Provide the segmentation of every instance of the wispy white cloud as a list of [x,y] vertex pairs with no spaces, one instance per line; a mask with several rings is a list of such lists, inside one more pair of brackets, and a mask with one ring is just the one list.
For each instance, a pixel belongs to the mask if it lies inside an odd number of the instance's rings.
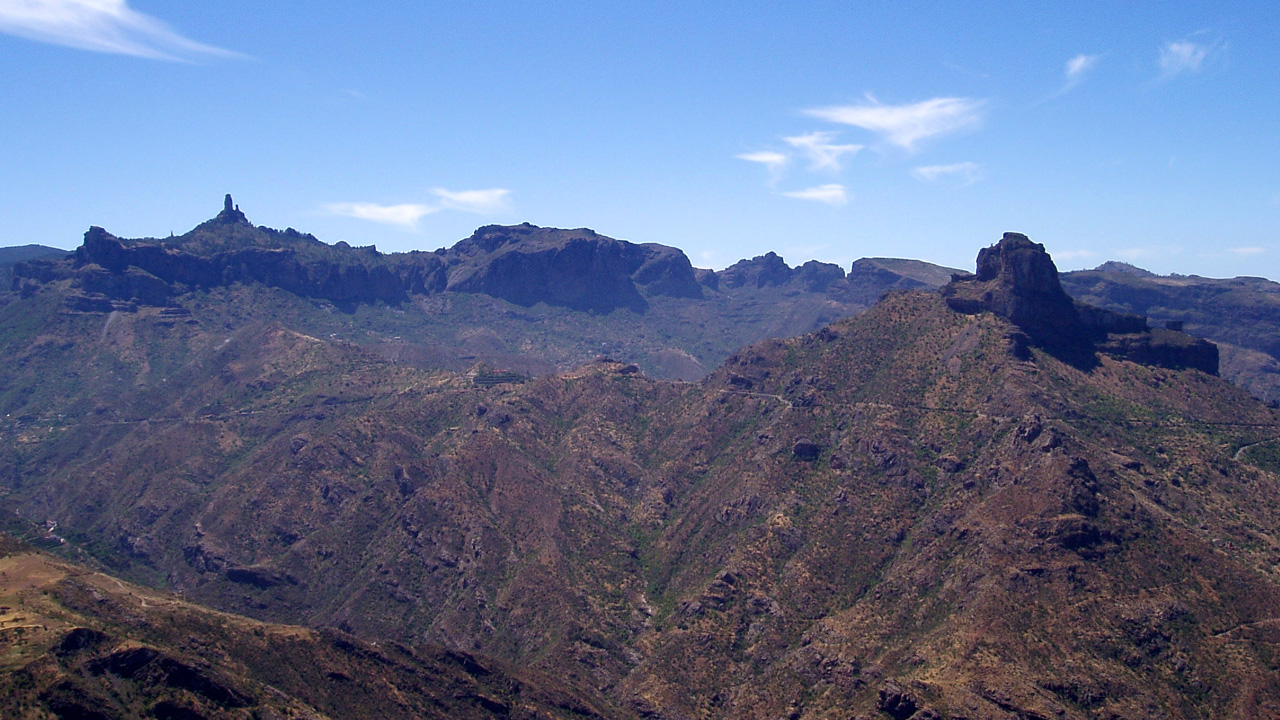
[[442,188],[435,188],[431,192],[439,198],[443,207],[450,209],[480,214],[504,211],[509,207],[510,190],[498,188],[479,190],[452,191]]
[[209,56],[231,58],[245,57],[238,53],[204,44],[185,38],[157,19],[129,8],[125,0],[0,0],[0,32],[38,41],[98,52],[128,55],[151,59],[177,61]]
[[332,214],[380,223],[398,226],[408,230],[416,230],[418,221],[423,217],[440,210],[442,208],[419,204],[382,205],[373,203],[355,202],[357,203],[334,203],[326,205],[325,209]]
[[332,214],[402,227],[408,230],[416,230],[418,222],[422,217],[447,209],[482,214],[508,210],[510,190],[499,188],[479,190],[452,191],[442,188],[435,188],[430,192],[440,200],[435,204],[410,203],[391,205],[363,202],[332,203],[324,206],[325,210]]
[[820,202],[834,206],[840,206],[847,203],[847,195],[844,186],[839,184],[826,184],[797,191],[792,191],[781,193],[787,197]]
[[1247,246],[1243,247],[1238,247],[1229,249],[1229,252],[1239,255],[1245,256],[1261,254],[1266,252],[1266,248],[1258,246]]
[[758,151],[756,152],[737,154],[735,158],[763,165],[767,168],[769,175],[769,183],[772,188],[782,176],[785,169],[790,162],[790,156],[786,153],[774,151]]
[[808,134],[782,138],[785,142],[803,152],[810,161],[809,169],[815,171],[823,170],[837,172],[841,169],[841,158],[846,155],[854,155],[865,146],[856,144],[832,144],[837,133],[817,131]]
[[1198,72],[1212,48],[1206,45],[1186,40],[1165,43],[1160,49],[1160,55],[1159,64],[1162,72],[1162,76],[1168,78],[1186,72]]
[[1096,55],[1091,55],[1081,54],[1072,58],[1067,62],[1065,73],[1068,81],[1077,81],[1086,73],[1095,67],[1098,61],[1100,56]]
[[980,109],[985,102],[969,98],[936,98],[912,104],[896,105],[883,105],[869,95],[867,104],[810,109],[805,111],[806,115],[837,123],[855,126],[880,134],[889,142],[909,150],[914,150],[917,143],[923,140],[978,126],[981,122]]
[[735,158],[751,162],[763,164],[772,171],[780,169],[786,165],[789,161],[789,157],[787,154],[775,151],[757,151],[757,152],[738,154]]
[[1092,55],[1080,54],[1068,60],[1065,67],[1065,75],[1064,84],[1058,94],[1066,93],[1083,81],[1084,77],[1096,67],[1100,59],[1100,55]]
[[935,182],[947,178],[955,179],[964,185],[972,184],[978,179],[980,167],[976,162],[963,162],[954,164],[923,166],[914,168],[911,173],[915,178],[928,182]]

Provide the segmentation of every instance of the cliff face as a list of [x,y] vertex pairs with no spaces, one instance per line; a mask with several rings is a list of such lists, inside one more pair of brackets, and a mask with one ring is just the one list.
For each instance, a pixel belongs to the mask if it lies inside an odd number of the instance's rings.
[[1174,330],[1149,328],[1145,318],[1096,307],[1074,301],[1062,288],[1056,267],[1043,246],[1018,233],[1006,233],[1000,242],[978,252],[976,275],[958,274],[940,291],[950,308],[966,314],[989,312],[1009,320],[1025,334],[1028,341],[1071,360],[1074,364],[1092,366],[1099,351],[1119,358],[1176,369],[1195,368],[1214,375],[1218,374],[1218,350],[1213,344]]
[[384,302],[391,304],[402,302],[406,297],[406,280],[430,276],[430,262],[416,266],[419,272],[401,277],[384,264],[373,262],[350,262],[307,256],[295,248],[283,247],[271,248],[249,247],[202,255],[159,244],[126,244],[100,227],[92,227],[85,235],[84,244],[75,252],[75,262],[85,280],[81,282],[84,289],[121,299],[135,299],[145,304],[160,304],[169,293],[156,287],[154,283],[139,284],[128,275],[141,272],[168,285],[179,284],[192,288],[212,288],[239,282],[255,282],[284,289],[302,296],[328,299],[337,303]]
[[461,292],[480,292],[528,307],[542,301],[581,310],[610,311],[623,306],[642,311],[647,304],[643,294],[693,298],[702,298],[702,289],[686,256],[677,249],[654,244],[638,245],[606,237],[587,229],[561,230],[524,224],[517,226],[485,226],[447,251],[448,289]]
[[644,311],[649,296],[702,298],[702,288],[687,257],[679,249],[653,244],[640,245],[612,239],[589,230],[559,230],[528,225],[484,227],[449,250],[383,255],[373,247],[353,248],[343,243],[330,246],[291,229],[283,231],[253,226],[227,195],[223,211],[185,235],[164,240],[125,240],[92,226],[70,264],[18,264],[14,275],[44,281],[75,276],[79,288],[100,298],[98,304],[107,307],[111,300],[157,305],[188,288],[207,288],[253,282],[341,305],[381,302],[396,305],[415,295],[432,295],[446,290],[485,294],[527,307],[542,302],[584,311],[607,312],[620,308]]
[[764,255],[742,260],[716,274],[718,283],[726,288],[780,286],[798,280],[809,292],[822,292],[832,285],[845,279],[845,271],[837,265],[811,260],[798,267],[790,268],[781,257],[772,251]]

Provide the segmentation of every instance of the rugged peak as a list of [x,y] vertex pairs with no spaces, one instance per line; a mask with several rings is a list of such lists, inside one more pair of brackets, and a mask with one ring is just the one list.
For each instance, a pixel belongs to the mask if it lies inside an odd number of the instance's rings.
[[1112,273],[1116,273],[1144,277],[1155,277],[1154,273],[1128,263],[1116,261],[1107,261],[1093,268],[1091,272]]
[[782,257],[771,251],[764,255],[755,257],[749,260],[743,259],[719,273],[721,284],[731,288],[746,286],[762,287],[782,285],[791,280],[794,270],[787,265]]
[[1056,267],[1043,245],[1033,242],[1024,234],[1008,232],[998,243],[978,252],[976,275],[957,275],[942,291],[948,303],[955,310],[967,313],[990,311],[1015,323],[1040,344],[1077,345],[1084,339],[1085,329],[1072,300],[1061,287]]
[[1061,288],[1056,267],[1042,244],[1032,242],[1026,235],[1007,231],[997,244],[981,250],[977,258],[977,278],[980,283],[999,279],[1002,285],[1022,294],[1055,295],[1065,295]]
[[1142,363],[1174,368],[1195,368],[1210,374],[1218,373],[1218,350],[1213,344],[1170,329],[1151,330],[1144,317],[1114,312],[1075,301],[1062,289],[1056,267],[1043,246],[1018,233],[1005,233],[1000,242],[979,252],[977,259],[977,274],[957,273],[941,291],[949,307],[958,312],[973,314],[987,311],[1007,319],[1021,329],[1033,343],[1080,367],[1093,367],[1097,351]]
[[212,221],[219,224],[242,224],[249,225],[247,218],[234,203],[231,194],[226,194],[224,198],[224,208]]

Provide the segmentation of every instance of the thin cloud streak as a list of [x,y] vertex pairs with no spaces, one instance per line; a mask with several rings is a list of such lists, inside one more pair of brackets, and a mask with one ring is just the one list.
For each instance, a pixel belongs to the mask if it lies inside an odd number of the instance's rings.
[[785,167],[790,158],[787,154],[774,151],[758,151],[756,152],[739,154],[734,156],[737,159],[764,165],[772,172],[778,171]]
[[1261,254],[1266,252],[1266,248],[1257,246],[1248,246],[1244,247],[1238,247],[1229,249],[1229,252],[1243,256],[1247,256]]
[[442,208],[419,204],[382,205],[374,203],[334,203],[325,206],[326,210],[332,214],[401,227],[408,230],[416,230],[418,221],[425,216],[439,211]]
[[955,164],[924,166],[914,168],[911,172],[912,176],[926,182],[935,182],[948,177],[952,177],[960,181],[965,186],[977,181],[980,167],[976,162],[964,162]]
[[452,191],[442,188],[435,188],[431,192],[441,199],[441,205],[449,209],[480,214],[505,211],[509,208],[509,190],[500,188],[462,191]]
[[985,101],[968,98],[936,98],[912,104],[896,105],[883,105],[868,96],[869,104],[830,107],[805,110],[804,114],[831,122],[859,127],[881,135],[890,143],[912,151],[920,141],[979,126],[982,122],[979,111]]
[[842,169],[841,158],[846,155],[852,156],[862,149],[863,145],[851,144],[838,145],[831,142],[835,137],[837,133],[817,131],[804,135],[782,138],[785,142],[803,152],[809,158],[811,171],[824,171],[838,172]]
[[841,206],[847,204],[847,196],[844,186],[839,184],[826,184],[797,191],[785,192],[781,195],[792,198],[819,202],[834,206]]
[[734,158],[760,164],[766,167],[769,177],[769,186],[774,187],[781,178],[791,158],[787,153],[772,151],[758,151],[754,152],[738,154]]
[[0,0],[0,32],[42,42],[91,51],[170,61],[189,61],[197,57],[245,58],[241,54],[194,41],[181,36],[159,20],[129,8],[125,0]]
[[1063,85],[1055,95],[1060,96],[1070,91],[1080,84],[1084,79],[1097,65],[1101,56],[1081,54],[1067,60],[1064,72],[1065,77]]

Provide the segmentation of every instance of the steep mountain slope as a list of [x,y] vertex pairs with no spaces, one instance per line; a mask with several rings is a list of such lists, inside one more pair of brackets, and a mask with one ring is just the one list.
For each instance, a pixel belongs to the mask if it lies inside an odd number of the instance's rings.
[[[1275,626],[1280,615],[1277,414],[1208,372],[1206,346],[1187,336],[1062,300],[1051,261],[1026,238],[1008,237],[944,293],[894,293],[868,312],[806,336],[744,348],[700,384],[657,382],[625,363],[596,362],[569,373],[477,388],[462,377],[395,364],[358,346],[271,325],[243,328],[206,347],[189,335],[194,361],[151,366],[165,383],[134,383],[106,413],[78,412],[8,426],[7,502],[31,520],[57,520],[56,531],[123,573],[180,590],[189,598],[261,618],[339,627],[360,637],[445,644],[549,671],[648,717],[952,718],[1263,717],[1280,713]],[[186,326],[153,327],[140,311],[129,333],[187,333]],[[93,332],[65,352],[109,350]]]
[[333,629],[318,632],[295,627],[266,624],[202,608],[175,596],[136,586],[51,557],[0,534],[0,709],[6,718],[78,718],[97,720],[132,717],[179,718],[486,718],[495,717],[588,719],[621,716],[618,709],[597,707],[565,685],[546,677],[519,673],[501,663],[443,649],[369,644]]

